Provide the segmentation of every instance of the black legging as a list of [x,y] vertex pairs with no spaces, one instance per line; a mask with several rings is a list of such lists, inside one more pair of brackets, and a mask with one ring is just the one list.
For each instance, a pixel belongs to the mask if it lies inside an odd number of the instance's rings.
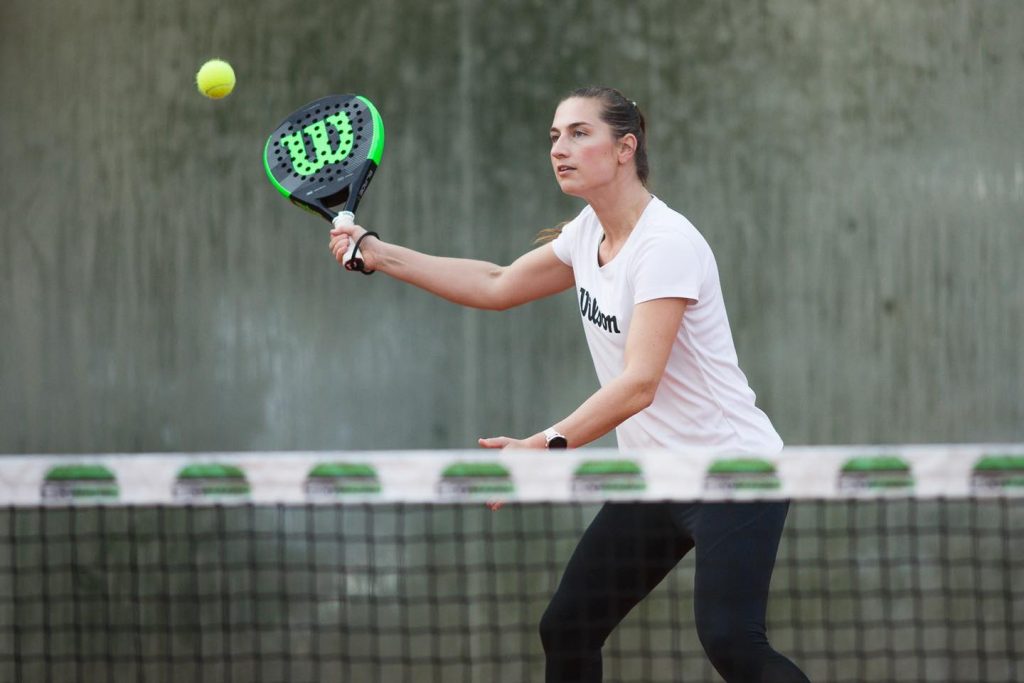
[[698,638],[713,665],[727,683],[808,683],[808,679],[793,663],[770,647],[766,634],[765,619],[770,580],[789,502],[725,502],[721,503],[609,503],[603,506],[583,535],[566,568],[558,588],[541,620],[540,633],[546,656],[546,682],[551,683],[597,683],[602,679],[601,649],[607,637],[630,610],[652,590],[691,548],[696,547],[694,607]]

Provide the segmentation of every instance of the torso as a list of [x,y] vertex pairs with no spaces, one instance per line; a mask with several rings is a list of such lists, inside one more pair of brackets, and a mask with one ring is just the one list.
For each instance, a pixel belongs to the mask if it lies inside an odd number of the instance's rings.
[[782,443],[767,417],[755,405],[755,397],[738,365],[718,279],[717,267],[708,244],[688,220],[654,198],[629,235],[613,244],[589,207],[567,226],[554,245],[556,254],[573,268],[580,313],[599,380],[604,385],[623,370],[625,347],[634,306],[650,298],[679,297],[691,300],[671,352],[667,368],[652,405],[618,426],[617,435],[621,447],[702,447],[746,453],[776,451]]

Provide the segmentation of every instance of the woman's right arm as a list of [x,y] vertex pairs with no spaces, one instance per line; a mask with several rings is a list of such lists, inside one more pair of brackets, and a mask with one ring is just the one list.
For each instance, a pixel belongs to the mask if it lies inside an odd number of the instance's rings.
[[[523,255],[510,265],[502,266],[477,260],[431,256],[411,249],[383,242],[371,236],[361,241],[360,250],[367,270],[376,270],[458,304],[479,309],[503,310],[563,291],[574,284],[573,271],[556,256],[551,244],[545,244]],[[361,226],[341,226],[332,229],[330,248],[336,260],[340,263],[351,239],[356,238],[365,232]]]

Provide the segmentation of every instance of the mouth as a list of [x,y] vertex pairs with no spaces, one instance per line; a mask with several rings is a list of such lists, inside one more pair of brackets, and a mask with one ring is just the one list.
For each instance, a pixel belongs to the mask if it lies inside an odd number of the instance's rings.
[[565,175],[577,169],[574,167],[567,165],[561,164],[556,167],[556,174],[560,176]]

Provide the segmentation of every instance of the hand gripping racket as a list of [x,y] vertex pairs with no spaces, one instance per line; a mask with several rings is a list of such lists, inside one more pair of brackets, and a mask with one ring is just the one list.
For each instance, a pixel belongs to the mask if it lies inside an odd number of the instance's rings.
[[[384,144],[384,128],[379,112],[369,100],[362,96],[345,94],[325,97],[309,103],[287,116],[268,138],[263,153],[264,166],[271,183],[295,205],[319,215],[331,222],[340,215],[350,224],[354,221],[354,213],[380,162]],[[346,269],[363,271],[363,262],[355,252],[354,239],[342,261]]]

